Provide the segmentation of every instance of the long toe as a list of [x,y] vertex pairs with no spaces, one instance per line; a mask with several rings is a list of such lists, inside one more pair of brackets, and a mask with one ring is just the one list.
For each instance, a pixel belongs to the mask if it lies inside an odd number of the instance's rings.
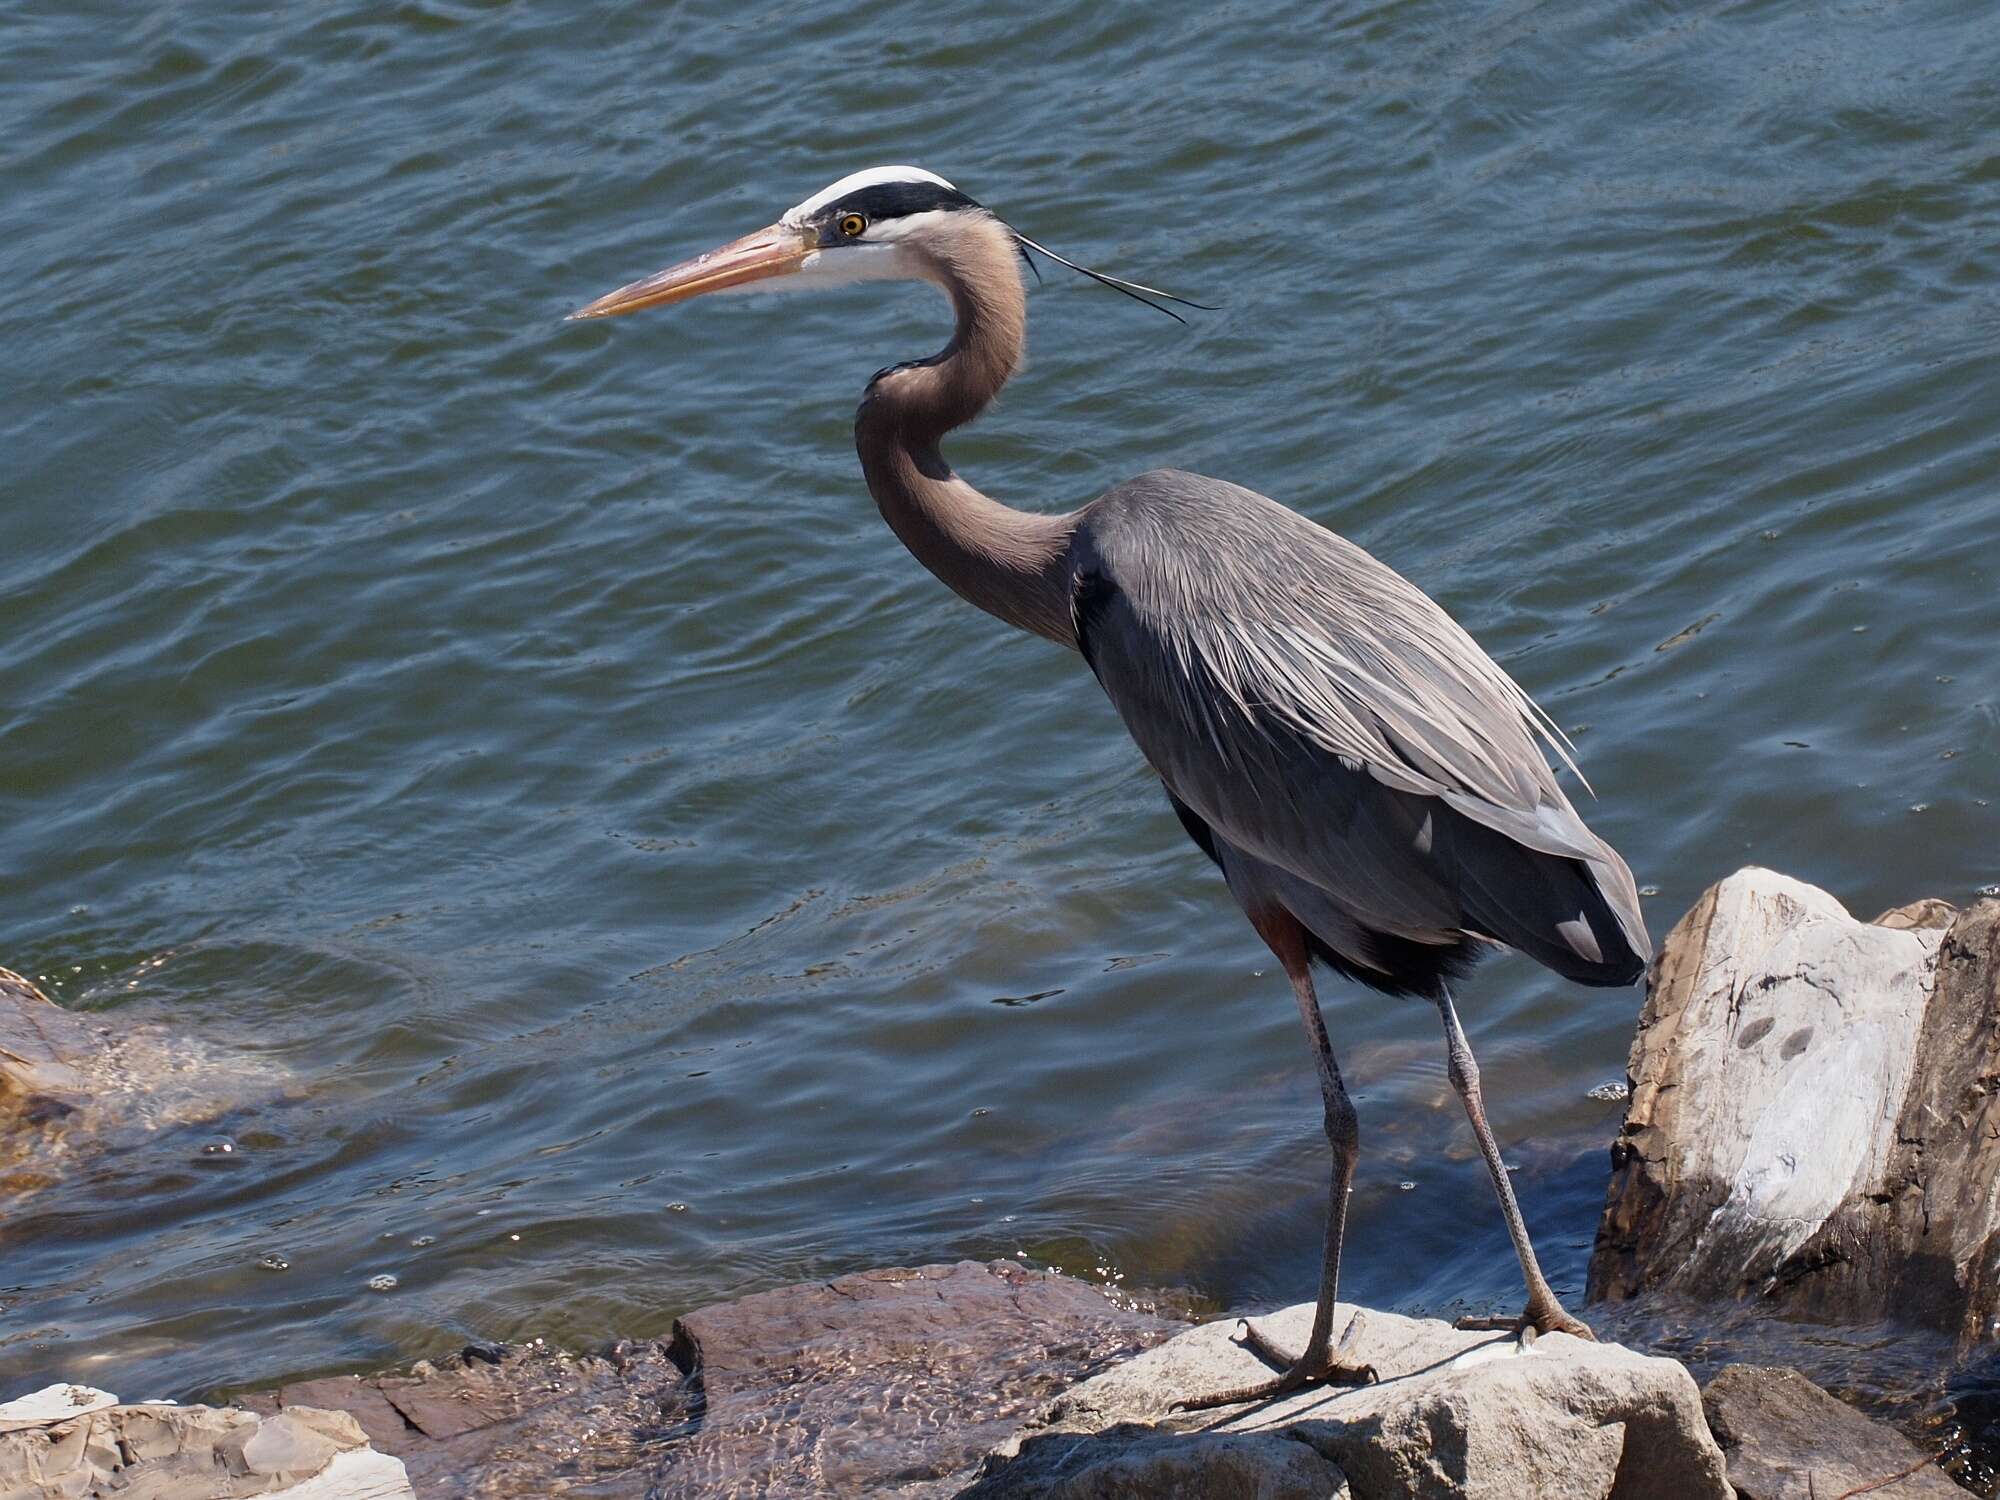
[[1538,1307],[1532,1304],[1517,1318],[1470,1316],[1456,1320],[1453,1326],[1462,1331],[1494,1331],[1513,1332],[1524,1337],[1558,1332],[1589,1341],[1596,1341],[1594,1333],[1589,1326],[1566,1311],[1559,1303],[1552,1302],[1545,1306]]
[[1204,1410],[1223,1406],[1272,1400],[1316,1385],[1361,1386],[1376,1383],[1380,1377],[1372,1365],[1338,1361],[1329,1357],[1310,1363],[1303,1358],[1292,1362],[1280,1373],[1267,1380],[1248,1384],[1203,1396],[1176,1400],[1172,1410]]
[[1558,1304],[1542,1309],[1529,1308],[1522,1320],[1523,1326],[1533,1328],[1538,1334],[1563,1333],[1583,1340],[1595,1342],[1596,1336],[1590,1327],[1569,1313]]
[[1299,1363],[1297,1358],[1282,1351],[1255,1325],[1245,1320],[1239,1324],[1239,1334],[1235,1341],[1277,1370],[1284,1371]]

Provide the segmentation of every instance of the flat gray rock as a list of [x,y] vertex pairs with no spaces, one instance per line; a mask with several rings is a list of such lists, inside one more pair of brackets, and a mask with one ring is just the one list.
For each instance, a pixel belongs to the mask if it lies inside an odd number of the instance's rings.
[[1826,892],[1767,870],[1746,868],[1711,888],[1666,938],[1629,1059],[1631,1091],[1590,1273],[1591,1298],[1617,1300],[1659,1290],[1698,1300],[1754,1298],[1788,1313],[1848,1324],[1895,1318],[1943,1328],[1969,1347],[2000,1313],[2000,1153],[1990,1150],[2000,1125],[2000,902],[1984,901],[1962,913],[1930,900],[1860,923]]
[[1851,1409],[1793,1369],[1732,1365],[1719,1372],[1702,1391],[1707,1419],[1726,1456],[1729,1478],[1742,1500],[1826,1500],[1865,1488],[1887,1500],[1964,1500],[1967,1492],[1948,1479],[1925,1453],[1895,1431]]
[[[1463,1332],[1447,1324],[1342,1306],[1336,1327],[1360,1311],[1350,1357],[1376,1366],[1381,1382],[1364,1388],[1312,1389],[1271,1402],[1204,1412],[1173,1412],[1173,1403],[1264,1378],[1270,1370],[1233,1340],[1233,1322],[1198,1327],[1068,1391],[992,1455],[966,1500],[1036,1500],[1072,1494],[1061,1485],[1124,1462],[1163,1463],[1177,1445],[1196,1474],[1221,1463],[1258,1462],[1255,1487],[1236,1474],[1237,1494],[1348,1493],[1361,1500],[1727,1500],[1722,1454],[1708,1433],[1694,1380],[1675,1362],[1555,1334],[1523,1347],[1510,1336]],[[1302,1344],[1314,1309],[1303,1304],[1258,1320],[1282,1345]],[[1200,1447],[1222,1435],[1258,1442],[1205,1455]],[[1084,1486],[1076,1496],[1157,1493]],[[1301,1446],[1326,1464],[1322,1471],[1296,1461]]]

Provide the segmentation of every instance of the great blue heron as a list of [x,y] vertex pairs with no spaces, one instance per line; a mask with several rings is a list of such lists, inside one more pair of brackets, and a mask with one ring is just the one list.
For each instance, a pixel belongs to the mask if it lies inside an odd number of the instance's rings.
[[[1540,748],[1545,740],[1572,771],[1569,749],[1551,721],[1435,602],[1358,547],[1259,493],[1172,469],[1142,474],[1067,515],[1022,512],[988,498],[955,474],[939,452],[940,439],[984,410],[1018,366],[1025,342],[1024,237],[944,179],[908,165],[848,175],[794,207],[769,227],[610,293],[571,315],[596,319],[721,291],[911,278],[941,287],[955,311],[955,334],[937,355],[884,369],[870,381],[856,417],[856,442],[867,485],[891,529],[926,567],[965,599],[1007,622],[1081,653],[1159,778],[1185,830],[1210,858],[1289,978],[1317,1066],[1333,1166],[1316,1315],[1304,1351],[1288,1358],[1247,1322],[1243,1340],[1281,1374],[1192,1404],[1217,1405],[1278,1394],[1315,1382],[1372,1379],[1331,1337],[1343,1233],[1359,1133],[1312,986],[1311,960],[1387,994],[1427,997],[1442,1015],[1450,1072],[1484,1156],[1527,1286],[1521,1328],[1591,1336],[1561,1305],[1540,1270],[1482,1104],[1479,1077],[1447,984],[1487,948],[1506,944],[1585,985],[1631,985],[1643,972],[1651,951],[1630,870],[1572,809]],[[1085,271],[1135,293],[1152,290]]]

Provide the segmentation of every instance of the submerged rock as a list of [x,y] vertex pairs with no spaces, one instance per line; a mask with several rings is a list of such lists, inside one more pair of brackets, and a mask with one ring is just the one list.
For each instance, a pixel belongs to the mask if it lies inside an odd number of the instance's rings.
[[1949,1330],[1964,1347],[1985,1336],[2000,1315],[2000,1154],[1990,1147],[2000,1136],[2000,901],[1984,901],[1963,913],[1931,900],[1860,923],[1824,890],[1754,867],[1713,886],[1667,937],[1630,1056],[1631,1099],[1613,1155],[1614,1173],[1589,1273],[1592,1298],[1619,1300],[1657,1289],[1692,1298],[1755,1298],[1784,1311],[1844,1324],[1896,1318]]
[[1732,1365],[1719,1372],[1703,1390],[1704,1409],[1711,1429],[1725,1453],[1729,1479],[1741,1500],[1829,1500],[1836,1496],[1876,1490],[1897,1500],[1962,1500],[1967,1492],[1941,1474],[1931,1457],[1890,1428],[1850,1408],[1793,1369]]
[[169,1129],[211,1123],[232,1111],[277,1097],[289,1080],[266,1059],[211,1046],[153,1023],[115,1021],[98,1014],[74,1012],[52,1002],[25,976],[0,968],[0,1200],[22,1197],[57,1183],[80,1160],[108,1155]]
[[[1342,1307],[1335,1325],[1360,1314],[1348,1356],[1377,1368],[1379,1383],[1359,1388],[1310,1389],[1278,1400],[1215,1411],[1174,1413],[1172,1404],[1266,1377],[1270,1370],[1234,1340],[1230,1323],[1199,1327],[1070,1390],[997,1451],[963,1500],[1084,1500],[1152,1494],[1293,1497],[1353,1496],[1353,1500],[1559,1500],[1728,1500],[1723,1458],[1705,1425],[1697,1387],[1679,1363],[1556,1334],[1524,1346],[1510,1336],[1459,1331],[1445,1322]],[[1314,1309],[1302,1304],[1259,1321],[1282,1344],[1302,1344]]]
[[669,1342],[623,1343],[604,1356],[575,1356],[543,1347],[469,1346],[462,1354],[401,1373],[304,1381],[242,1404],[274,1413],[302,1404],[350,1412],[378,1449],[402,1456],[423,1493],[501,1497],[567,1492],[656,1497],[886,1495],[922,1500],[954,1494],[984,1453],[1056,1392],[1110,1362],[1157,1343],[1181,1325],[1114,1301],[1086,1283],[1005,1262],[961,1263],[859,1274],[779,1289],[687,1314]]
[[407,1371],[317,1379],[238,1399],[248,1409],[275,1414],[315,1407],[338,1411],[355,1422],[376,1448],[404,1460],[414,1485],[425,1495],[514,1497],[571,1491],[596,1495],[646,1495],[661,1446],[693,1414],[684,1373],[666,1357],[663,1345],[651,1342],[620,1344],[602,1356],[575,1356],[537,1342],[520,1346],[468,1345],[458,1356],[418,1363]]
[[85,1076],[78,1063],[93,1050],[86,1022],[48,1000],[32,982],[12,971],[0,967],[0,1187],[35,1153],[65,1134],[70,1120],[89,1099]]
[[675,1327],[674,1353],[701,1381],[704,1404],[699,1430],[678,1447],[661,1473],[661,1498],[725,1493],[756,1495],[944,1494],[957,1487],[933,1484],[968,1468],[1058,1390],[1105,1365],[1159,1342],[1180,1325],[1118,1303],[1081,1281],[1004,1262],[864,1272],[827,1283],[787,1287],[687,1315]]

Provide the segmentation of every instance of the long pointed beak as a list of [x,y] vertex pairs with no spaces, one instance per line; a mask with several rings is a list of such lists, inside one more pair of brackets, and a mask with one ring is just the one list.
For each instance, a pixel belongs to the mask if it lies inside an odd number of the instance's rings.
[[817,248],[817,239],[802,229],[776,224],[615,290],[568,315],[567,320],[591,319],[625,314],[796,272]]

